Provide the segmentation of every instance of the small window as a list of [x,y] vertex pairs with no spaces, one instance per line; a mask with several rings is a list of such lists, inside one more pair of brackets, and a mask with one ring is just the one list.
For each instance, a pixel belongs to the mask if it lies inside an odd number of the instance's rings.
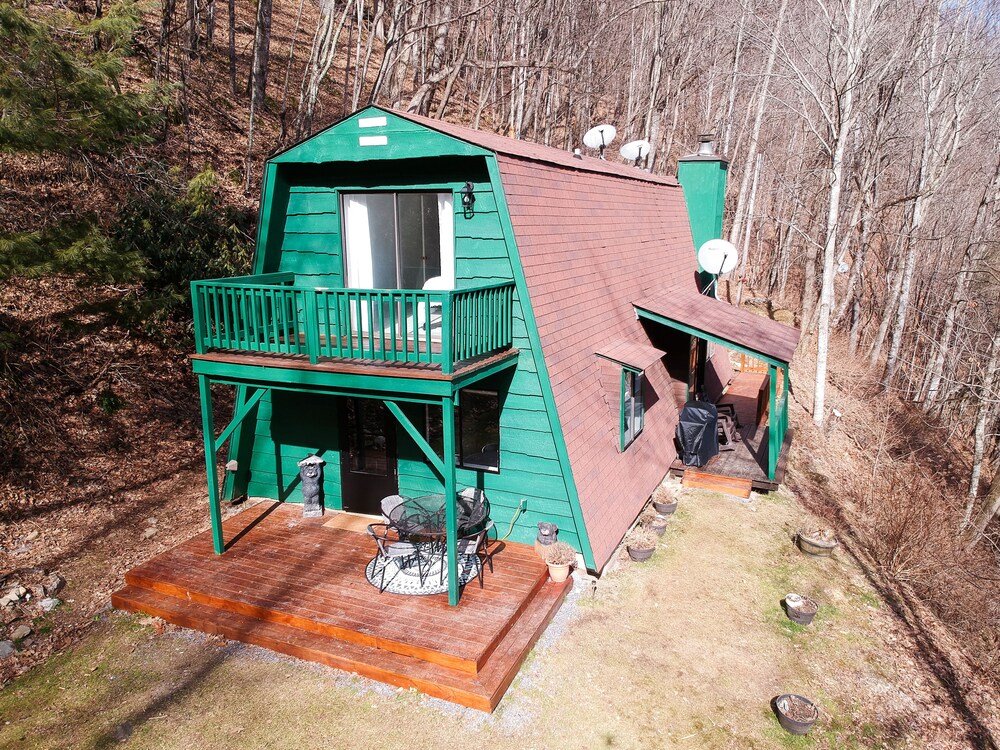
[[462,390],[460,398],[457,435],[459,452],[458,465],[464,468],[499,472],[499,453],[500,433],[499,424],[500,410],[498,393],[494,391]]
[[643,430],[644,418],[643,386],[644,378],[641,372],[625,368],[622,372],[621,436],[621,451],[625,450]]
[[[495,391],[462,390],[455,418],[456,442],[456,465],[462,468],[499,473],[500,435],[499,421],[500,409],[499,394]],[[430,446],[440,455],[443,450],[442,417],[440,408],[428,406],[426,410],[425,436]]]

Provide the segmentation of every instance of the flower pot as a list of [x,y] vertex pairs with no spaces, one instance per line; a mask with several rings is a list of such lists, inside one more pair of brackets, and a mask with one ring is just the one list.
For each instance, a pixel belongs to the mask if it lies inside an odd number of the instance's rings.
[[788,594],[785,598],[783,603],[787,615],[790,620],[801,625],[807,625],[811,623],[818,610],[818,603],[807,597],[802,597],[796,594]]
[[655,511],[660,514],[666,516],[672,515],[676,511],[678,503],[677,499],[674,499],[668,502],[662,502],[655,500],[651,501]]
[[791,734],[800,736],[808,733],[819,718],[818,708],[808,699],[802,696],[793,694],[783,694],[772,699],[772,706],[782,727]]
[[659,516],[652,521],[645,525],[659,536],[663,536],[668,524],[668,519],[664,516]]
[[571,566],[569,564],[561,565],[548,564],[548,570],[550,577],[553,582],[559,583],[563,582],[568,578]]
[[804,535],[800,532],[797,536],[798,545],[801,551],[812,556],[825,557],[830,557],[835,549],[839,546],[839,542],[835,539],[826,540],[816,537]]
[[632,561],[637,562],[646,562],[653,554],[656,548],[643,549],[639,549],[628,545],[627,550]]

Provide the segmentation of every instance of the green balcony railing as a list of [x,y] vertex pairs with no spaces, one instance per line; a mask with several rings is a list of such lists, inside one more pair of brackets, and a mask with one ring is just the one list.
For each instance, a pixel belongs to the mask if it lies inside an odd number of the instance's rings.
[[439,364],[444,373],[450,373],[457,362],[511,347],[513,283],[498,284],[450,291],[390,290],[297,287],[293,273],[279,273],[193,282],[191,286],[197,352],[202,353],[214,349],[306,356],[313,365],[322,357],[361,359],[394,362]]

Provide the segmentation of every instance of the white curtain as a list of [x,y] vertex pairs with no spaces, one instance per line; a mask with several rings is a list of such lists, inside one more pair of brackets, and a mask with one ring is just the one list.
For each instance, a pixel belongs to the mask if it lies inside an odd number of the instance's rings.
[[373,287],[373,260],[367,195],[362,194],[345,195],[345,241],[344,245],[346,256],[347,280],[346,285],[351,288],[369,289]]
[[440,249],[442,288],[449,289],[455,289],[455,271],[454,212],[453,195],[449,193],[438,193],[438,213],[440,232]]

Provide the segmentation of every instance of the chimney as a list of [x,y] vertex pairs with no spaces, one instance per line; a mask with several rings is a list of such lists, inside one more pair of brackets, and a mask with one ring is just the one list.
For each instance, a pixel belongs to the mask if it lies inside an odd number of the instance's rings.
[[728,160],[716,153],[714,134],[703,134],[698,136],[699,146],[697,153],[678,159],[678,179],[682,187],[687,207],[695,251],[706,241],[722,237],[722,227]]

